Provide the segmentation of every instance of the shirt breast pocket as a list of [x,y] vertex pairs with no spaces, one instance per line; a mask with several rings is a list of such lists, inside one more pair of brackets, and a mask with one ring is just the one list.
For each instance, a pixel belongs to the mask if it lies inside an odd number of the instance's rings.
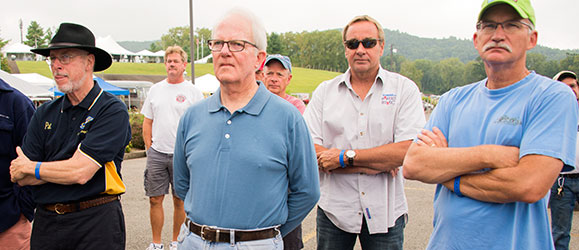
[[15,147],[13,139],[14,122],[10,120],[4,118],[0,118],[0,155],[8,155],[15,150],[12,148]]

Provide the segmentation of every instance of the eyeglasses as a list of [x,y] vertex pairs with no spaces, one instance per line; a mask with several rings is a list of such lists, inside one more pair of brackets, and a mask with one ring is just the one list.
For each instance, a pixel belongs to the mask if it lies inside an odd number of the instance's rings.
[[498,22],[482,21],[478,22],[476,27],[478,31],[484,34],[491,34],[495,32],[498,28],[498,26],[501,26],[504,32],[508,34],[512,34],[520,30],[525,26],[529,28],[530,30],[534,30],[533,26],[530,24],[517,20],[512,20],[503,22]]
[[345,46],[349,49],[354,50],[358,48],[360,43],[364,46],[363,47],[367,49],[375,47],[377,45],[378,41],[383,41],[380,39],[370,38],[366,38],[361,41],[356,39],[351,39],[344,42]]
[[208,40],[208,45],[211,50],[211,51],[218,52],[222,50],[225,44],[227,44],[231,52],[239,52],[245,49],[246,44],[252,45],[253,47],[257,48],[257,45],[245,40],[231,40],[227,41],[223,40],[216,40],[210,39],[212,40]]
[[59,60],[61,64],[65,65],[69,64],[74,57],[82,55],[80,54],[61,54],[63,55],[55,56],[49,56],[48,59],[52,65],[55,61],[57,58]]

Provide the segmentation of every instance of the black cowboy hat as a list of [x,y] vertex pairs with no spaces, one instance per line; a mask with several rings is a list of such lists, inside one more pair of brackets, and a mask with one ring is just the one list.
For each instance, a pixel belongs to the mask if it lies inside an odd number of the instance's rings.
[[95,38],[92,32],[85,27],[77,24],[69,23],[62,23],[51,41],[47,48],[41,48],[31,49],[31,52],[39,54],[49,58],[50,54],[50,50],[58,49],[75,48],[84,50],[95,56],[95,61],[94,70],[95,72],[104,70],[110,67],[112,63],[112,58],[109,53],[95,46]]

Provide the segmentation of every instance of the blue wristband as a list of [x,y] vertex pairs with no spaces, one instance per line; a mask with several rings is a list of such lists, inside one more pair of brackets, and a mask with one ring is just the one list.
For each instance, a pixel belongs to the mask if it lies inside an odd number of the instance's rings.
[[346,166],[344,162],[344,158],[343,160],[345,150],[341,150],[340,155],[339,153],[339,158],[340,166],[343,168],[347,167]]
[[460,180],[461,176],[457,176],[456,178],[455,176],[454,183],[454,191],[456,195],[460,197],[464,197],[461,192],[460,189]]
[[35,175],[36,179],[40,180],[40,175],[39,173],[41,164],[43,163],[41,162],[37,162],[35,169]]

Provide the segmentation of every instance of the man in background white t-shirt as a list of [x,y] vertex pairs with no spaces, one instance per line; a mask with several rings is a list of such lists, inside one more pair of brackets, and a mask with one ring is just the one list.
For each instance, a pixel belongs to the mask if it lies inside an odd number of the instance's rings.
[[193,104],[203,98],[201,91],[183,77],[187,64],[187,54],[180,46],[169,46],[165,52],[165,65],[167,73],[167,78],[151,87],[141,111],[144,115],[143,130],[143,136],[147,152],[147,164],[144,176],[144,182],[145,190],[150,202],[150,219],[152,231],[152,242],[147,249],[163,249],[161,234],[164,222],[163,201],[164,197],[168,192],[170,183],[173,196],[174,213],[173,218],[173,235],[170,250],[177,249],[177,238],[180,227],[185,218],[185,214],[182,201],[175,195],[173,185],[173,154],[177,128],[181,115]]

